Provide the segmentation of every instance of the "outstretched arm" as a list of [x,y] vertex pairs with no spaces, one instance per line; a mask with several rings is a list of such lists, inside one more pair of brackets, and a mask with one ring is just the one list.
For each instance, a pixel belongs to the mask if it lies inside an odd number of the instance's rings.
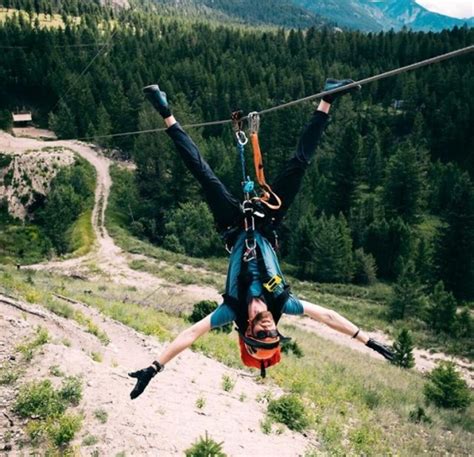
[[371,338],[364,332],[351,322],[333,310],[328,309],[302,300],[301,303],[303,307],[304,314],[306,314],[310,317],[338,331],[354,338],[363,343],[368,347],[379,353],[388,360],[392,360],[394,356],[392,348],[389,347]]
[[327,308],[307,302],[308,301],[300,300],[303,306],[304,314],[318,321],[327,325],[331,328],[352,337],[356,334],[355,339],[365,344],[369,341],[369,337],[355,325],[351,322],[336,312]]

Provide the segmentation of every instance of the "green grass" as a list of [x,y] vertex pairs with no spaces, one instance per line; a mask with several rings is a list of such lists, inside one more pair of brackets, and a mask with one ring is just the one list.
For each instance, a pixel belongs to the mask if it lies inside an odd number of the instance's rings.
[[[268,377],[264,382],[270,387],[274,381],[287,392],[298,396],[303,403],[308,420],[307,429],[314,432],[321,440],[324,452],[331,455],[421,455],[425,450],[442,455],[469,455],[469,444],[472,439],[474,406],[463,412],[444,410],[425,405],[423,391],[425,380],[419,372],[406,371],[319,338],[314,334],[283,324],[282,331],[295,339],[305,355],[302,359],[292,355],[285,355],[282,363],[268,370]],[[0,267],[0,279],[7,278],[1,282],[11,288],[20,287],[11,292],[21,296],[25,294],[35,295],[41,304],[48,305],[52,292],[57,291],[95,307],[104,313],[142,332],[164,339],[170,339],[188,325],[186,320],[137,303],[133,298],[140,293],[127,287],[108,283],[106,287],[69,278],[63,278],[37,272],[32,285],[20,280],[25,273],[6,267]],[[194,348],[232,367],[241,367],[236,335],[211,332],[194,343]],[[420,407],[431,422],[423,420],[418,412]],[[158,301],[166,299],[159,290],[156,297]],[[347,303],[354,303],[354,299],[347,299]],[[84,293],[85,288],[93,293]],[[264,402],[272,401],[269,396]]]
[[68,257],[79,257],[84,255],[91,251],[95,241],[95,235],[93,230],[91,217],[92,215],[92,209],[88,209],[81,214],[72,226],[68,232],[69,246],[71,253]]
[[19,369],[13,366],[8,363],[4,363],[4,364],[0,366],[0,386],[3,385],[11,385],[15,383],[17,381],[21,374]]
[[32,360],[34,356],[37,352],[38,348],[49,342],[50,338],[47,330],[39,326],[36,330],[36,333],[33,339],[30,339],[21,344],[16,347],[16,350],[22,354],[24,361],[28,362]]

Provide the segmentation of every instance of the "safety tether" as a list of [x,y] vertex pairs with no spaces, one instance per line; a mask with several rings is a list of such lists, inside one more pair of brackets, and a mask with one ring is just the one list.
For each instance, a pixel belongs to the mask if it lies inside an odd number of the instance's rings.
[[[275,210],[279,209],[281,206],[281,199],[272,190],[270,186],[266,181],[264,171],[263,161],[258,136],[258,132],[260,124],[260,117],[258,112],[252,112],[248,114],[250,135],[250,139],[252,147],[254,164],[257,180],[262,190],[262,195],[259,200],[269,208]],[[277,204],[272,204],[268,201],[273,197]]]
[[243,129],[242,111],[236,111],[232,113],[232,122],[237,141],[237,149],[240,157],[242,169],[242,186],[244,194],[244,200],[242,204],[242,208],[244,216],[244,228],[246,233],[245,244],[245,251],[243,255],[243,260],[246,262],[256,259],[257,255],[256,248],[257,247],[254,234],[255,228],[254,209],[250,193],[254,191],[254,183],[246,173],[245,160],[245,146],[248,142],[248,140]]

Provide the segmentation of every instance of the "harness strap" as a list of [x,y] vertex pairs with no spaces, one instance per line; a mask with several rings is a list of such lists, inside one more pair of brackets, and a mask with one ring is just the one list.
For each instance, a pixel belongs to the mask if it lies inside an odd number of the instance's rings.
[[[259,115],[257,112],[253,112],[248,115],[250,126],[250,139],[252,147],[254,164],[257,180],[264,194],[259,198],[267,207],[273,210],[278,210],[281,206],[281,199],[272,190],[270,186],[266,181],[264,171],[263,160],[258,137],[259,121]],[[276,200],[276,204],[272,204],[269,202],[272,197]]]

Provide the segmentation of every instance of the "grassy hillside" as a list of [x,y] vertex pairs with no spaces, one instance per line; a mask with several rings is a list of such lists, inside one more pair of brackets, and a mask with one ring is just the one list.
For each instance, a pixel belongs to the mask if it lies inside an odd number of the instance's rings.
[[[273,382],[302,400],[306,424],[304,430],[313,432],[323,445],[321,452],[333,455],[419,455],[425,453],[429,455],[469,455],[474,430],[473,407],[463,411],[441,409],[426,403],[423,392],[427,380],[419,373],[400,369],[321,339],[309,332],[286,326],[281,330],[292,335],[304,353],[303,359],[288,354],[282,364],[272,369],[265,383],[268,387],[268,393],[257,401],[270,402],[274,396]],[[142,292],[131,288],[103,282],[91,283],[47,274],[17,271],[4,266],[0,268],[0,292],[40,304],[61,315],[74,319],[78,318],[65,303],[57,300],[53,294],[58,293],[83,302],[98,309],[103,313],[146,334],[153,335],[160,339],[170,339],[188,324],[185,319],[157,311],[152,307],[144,307],[139,303]],[[239,366],[235,334],[211,333],[196,343],[195,349],[235,367]],[[270,414],[257,433],[278,433],[279,428],[274,414]],[[167,296],[158,292],[154,300],[157,305],[166,302]],[[284,409],[289,417],[297,413],[289,402]]]

